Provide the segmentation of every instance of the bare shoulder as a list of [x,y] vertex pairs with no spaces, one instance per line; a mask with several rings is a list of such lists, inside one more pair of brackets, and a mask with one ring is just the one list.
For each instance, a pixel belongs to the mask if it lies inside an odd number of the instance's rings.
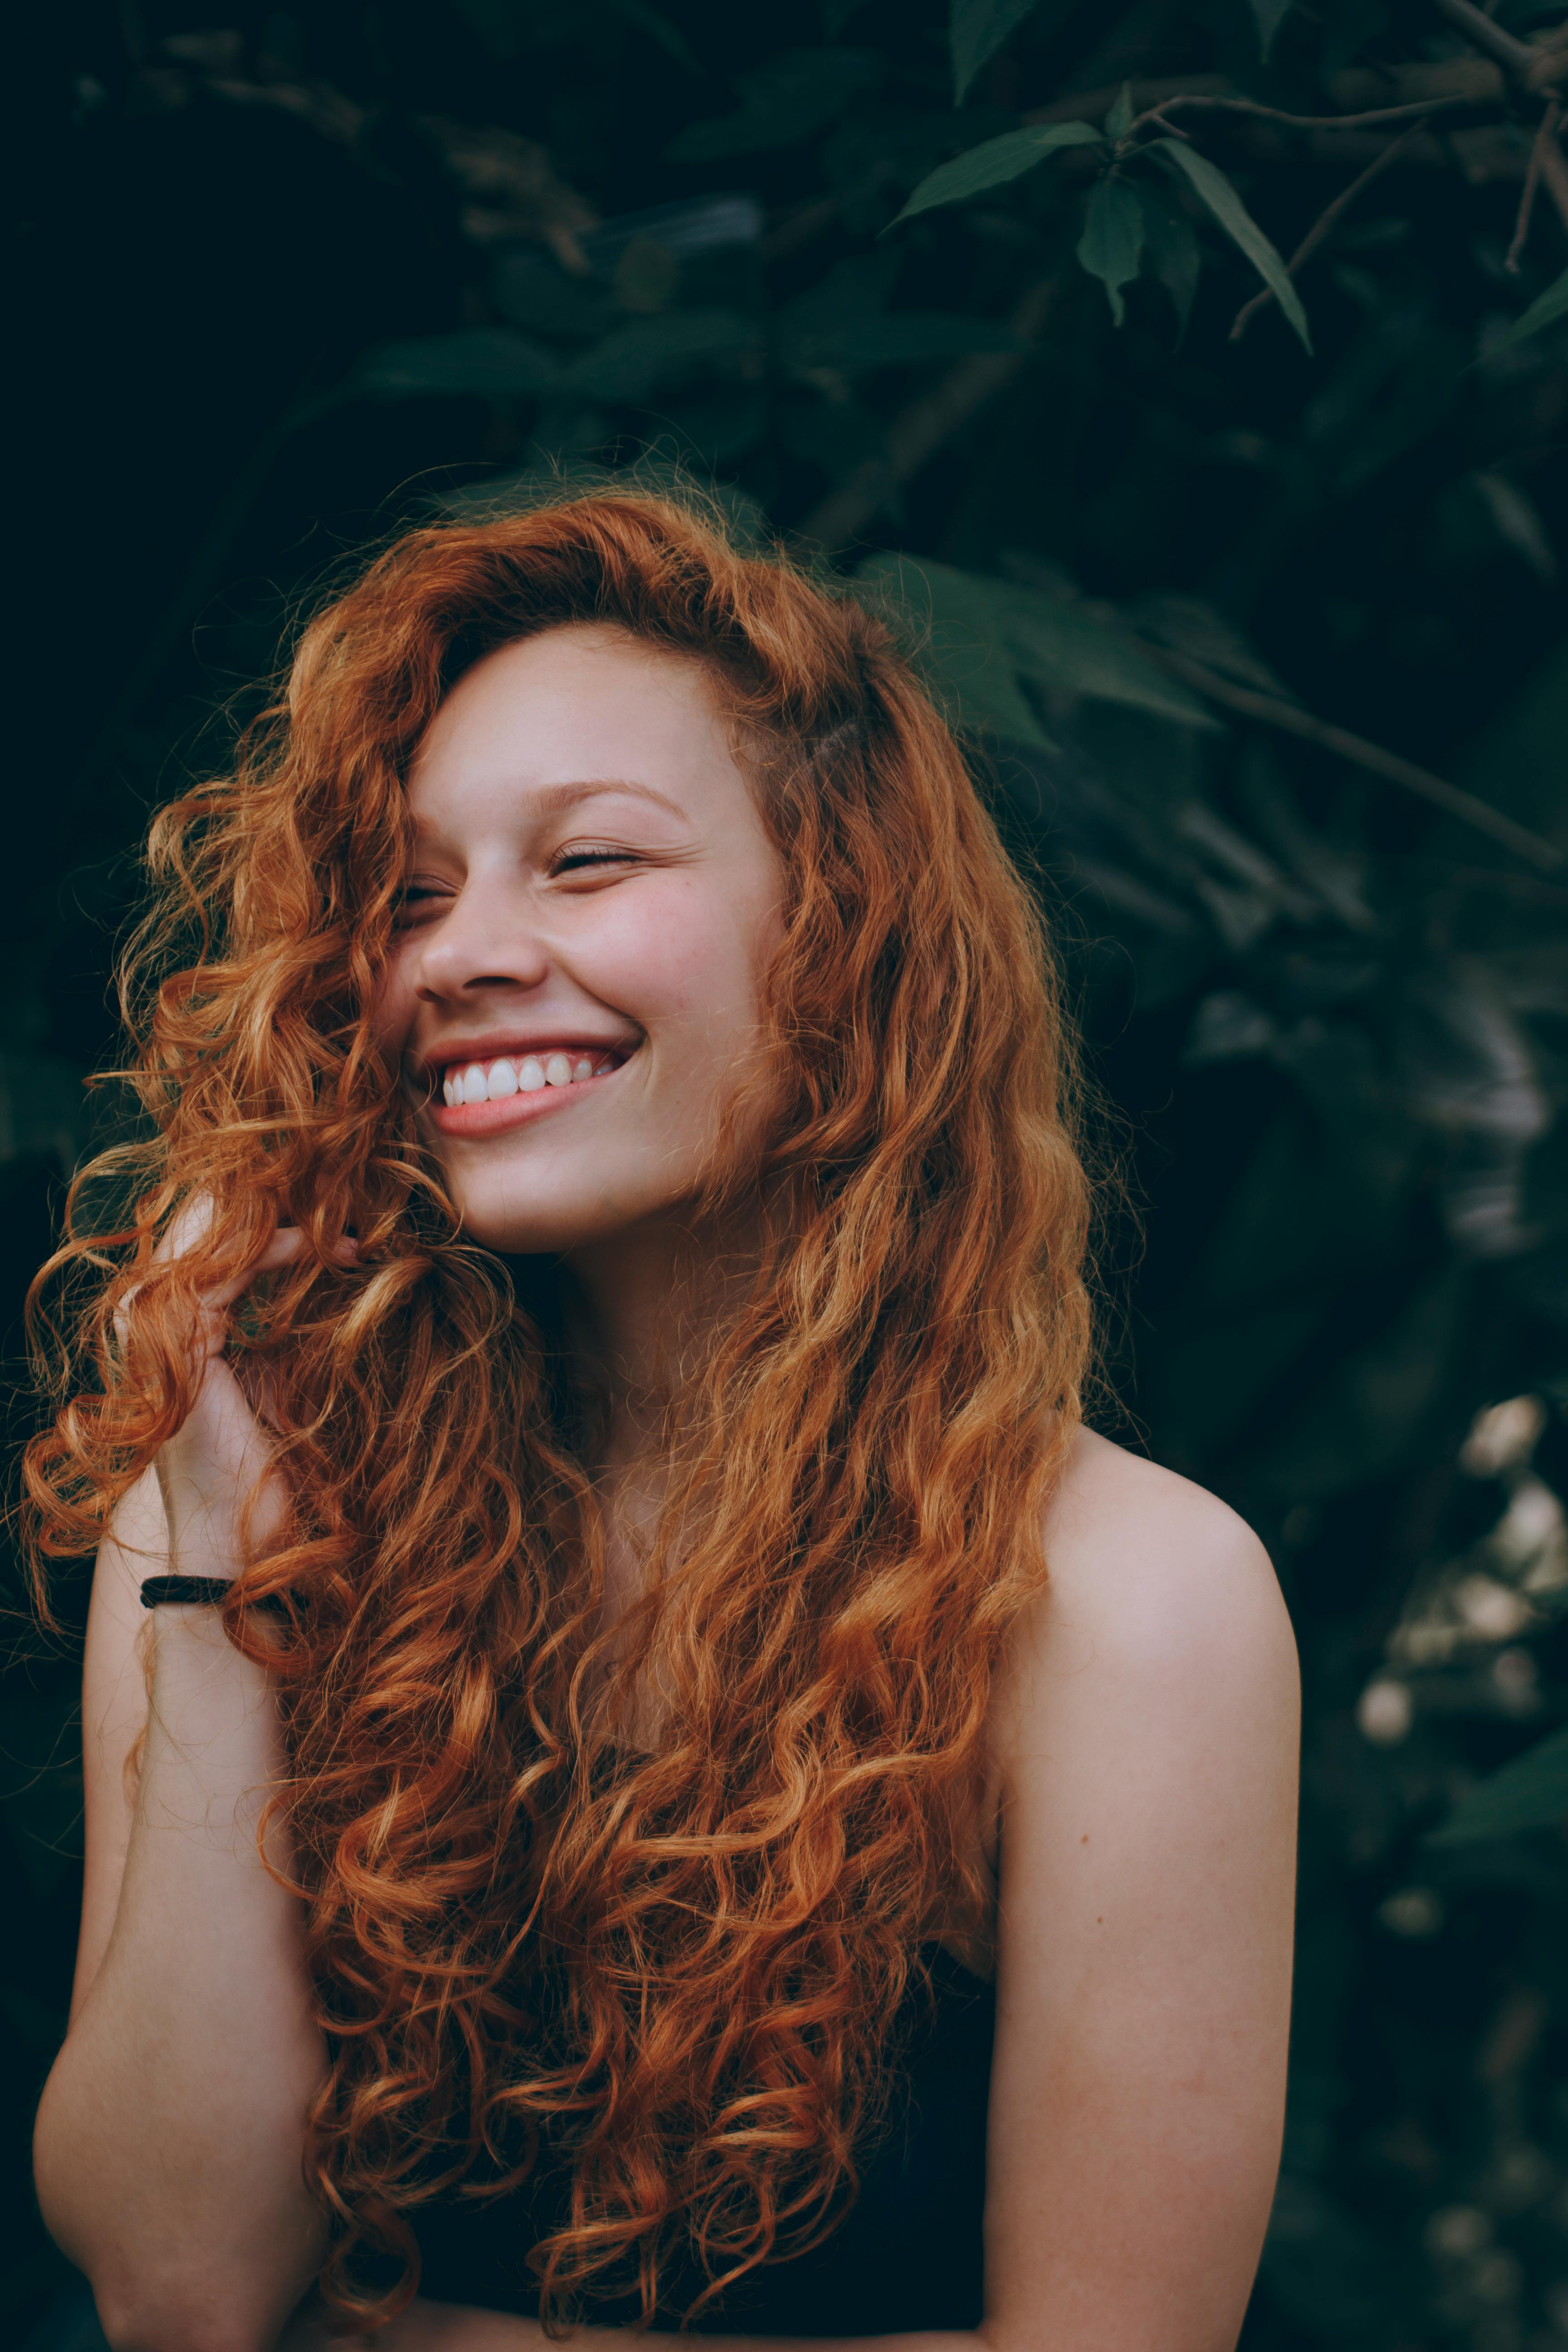
[[1274,1715],[1293,1729],[1298,1701],[1295,1648],[1288,1614],[1268,1552],[1253,1530],[1224,1502],[1196,1485],[1088,1431],[1079,1431],[1044,1528],[1049,1585],[1019,1622],[1003,1665],[999,1729],[1021,1729],[1047,1699],[1059,1709],[1064,1681],[1086,1702],[1136,1706],[1156,1723],[1165,1705],[1195,1732],[1203,1719],[1193,1704]]

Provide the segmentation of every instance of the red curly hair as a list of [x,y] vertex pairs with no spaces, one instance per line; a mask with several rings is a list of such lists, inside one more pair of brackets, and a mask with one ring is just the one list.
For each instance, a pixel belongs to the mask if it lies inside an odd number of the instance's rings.
[[[818,2240],[838,2218],[885,2091],[890,2035],[929,1937],[959,1918],[977,1890],[955,1827],[977,1782],[993,1668],[1011,1622],[1045,1580],[1041,1516],[1076,1423],[1091,1325],[1082,1276],[1088,1191],[1072,1129],[1070,1059],[1037,915],[988,822],[949,729],[880,619],[787,565],[740,551],[707,514],[672,499],[605,491],[498,521],[417,530],[395,542],[303,632],[285,697],[244,738],[234,774],[163,811],[151,835],[158,906],[129,953],[122,999],[152,1137],[105,1155],[74,1186],[66,1241],[35,1293],[59,1412],[26,1463],[39,1559],[83,1554],[187,1410],[196,1293],[253,1260],[281,1217],[307,1237],[300,1262],[252,1286],[231,1347],[265,1412],[289,1496],[283,1527],[248,1549],[226,1625],[276,1676],[289,1773],[274,1797],[292,1840],[330,2069],[310,2118],[305,2168],[336,2226],[322,2289],[338,2312],[374,2325],[417,2287],[412,2211],[436,2193],[515,2189],[547,2134],[573,2165],[569,2217],[532,2254],[550,2321],[632,2290],[651,2318],[676,2262],[695,2258],[711,2286]],[[549,1328],[524,1312],[502,1264],[468,1243],[370,1020],[409,849],[405,777],[437,705],[466,668],[509,642],[590,621],[700,664],[733,728],[785,875],[786,933],[767,981],[774,1047],[764,1171],[769,1237],[755,1284],[694,1378],[646,1595],[610,1652],[598,1630],[603,1537]],[[181,1201],[209,1192],[223,1212],[191,1257],[153,1265],[153,1246]],[[616,1740],[617,1698],[636,1684],[668,1696],[666,1735],[652,1754]]]

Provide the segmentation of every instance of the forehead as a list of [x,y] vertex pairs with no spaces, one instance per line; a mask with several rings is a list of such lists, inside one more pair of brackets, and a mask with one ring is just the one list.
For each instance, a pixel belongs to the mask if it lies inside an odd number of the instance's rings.
[[574,625],[557,627],[498,649],[468,671],[441,704],[418,749],[409,778],[409,798],[416,815],[434,817],[471,794],[502,789],[516,796],[597,778],[639,780],[684,802],[740,782],[730,735],[707,674],[698,660],[646,645],[611,626]]

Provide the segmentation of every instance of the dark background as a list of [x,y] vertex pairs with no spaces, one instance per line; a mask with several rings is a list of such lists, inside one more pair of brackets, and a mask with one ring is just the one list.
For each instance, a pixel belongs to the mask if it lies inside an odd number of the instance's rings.
[[[216,16],[123,4],[26,11],[11,22],[16,249],[8,538],[16,604],[0,981],[0,1308],[11,1328],[87,1128],[80,1076],[114,1055],[106,989],[150,807],[222,751],[299,611],[355,551],[411,520],[526,499],[539,473],[605,467],[718,484],[745,529],[777,531],[847,573],[896,551],[939,680],[980,741],[999,819],[1052,906],[1132,1204],[1108,1231],[1108,1426],[1233,1499],[1271,1546],[1296,1619],[1307,1686],[1300,1986],[1285,2171],[1246,2339],[1251,2352],[1568,2346],[1568,1548],[1558,1495],[1568,1481],[1568,809],[1565,805],[1568,323],[1509,334],[1568,264],[1568,167],[1550,152],[1510,269],[1559,7],[1444,0],[774,0],[712,12],[679,0],[362,0]],[[41,2233],[27,2181],[27,2125],[68,2000],[78,1879],[77,1660],[39,1643],[17,1605],[5,1677],[3,1878],[15,1895],[0,1961],[0,2336],[62,2344],[71,2274]],[[1408,125],[1299,121],[1436,104],[1300,266],[1312,357],[1272,303],[1230,339],[1258,278],[1198,193],[1134,149],[1184,129],[1284,254]],[[1173,107],[1115,154],[1118,196],[1090,196],[1111,152],[1084,149],[880,235],[923,174],[1035,116],[1101,121],[1127,82],[1132,116],[1173,94],[1245,97],[1269,111]],[[1088,204],[1157,240],[1115,326],[1107,290],[1075,257]],[[950,37],[978,69],[956,111]],[[1184,334],[1172,290],[1202,261]]]

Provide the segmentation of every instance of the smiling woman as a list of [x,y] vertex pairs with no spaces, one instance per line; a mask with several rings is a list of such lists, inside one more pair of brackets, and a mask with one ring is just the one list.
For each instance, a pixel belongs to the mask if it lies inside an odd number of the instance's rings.
[[461,1184],[466,1228],[490,1247],[517,1254],[567,1248],[626,1227],[695,1190],[712,1159],[720,1109],[761,1053],[763,970],[782,935],[783,872],[701,666],[648,651],[618,628],[574,625],[497,651],[467,674],[440,708],[414,764],[407,801],[416,831],[414,863],[378,1007],[380,1036],[419,1099],[443,1098],[430,1115]]
[[[1296,1687],[1288,1624],[1261,1548],[1222,1505],[1081,1429],[1088,1188],[1074,1139],[1072,1064],[1044,940],[941,717],[877,620],[670,502],[609,495],[398,541],[313,623],[234,778],[179,803],[153,829],[162,902],[132,958],[125,1001],[155,1137],[89,1171],[54,1277],[82,1286],[59,1357],[60,1413],[27,1463],[40,1559],[100,1545],[87,1658],[88,1885],[72,2024],[39,2111],[39,2198],[125,2352],[256,2352],[356,2320],[400,2352],[523,2347],[561,2319],[837,2339],[922,2331],[952,2352],[1213,2352],[1238,2330],[1279,2157],[1289,1958]],[[110,1176],[128,1207],[108,1231],[87,1217]]]

